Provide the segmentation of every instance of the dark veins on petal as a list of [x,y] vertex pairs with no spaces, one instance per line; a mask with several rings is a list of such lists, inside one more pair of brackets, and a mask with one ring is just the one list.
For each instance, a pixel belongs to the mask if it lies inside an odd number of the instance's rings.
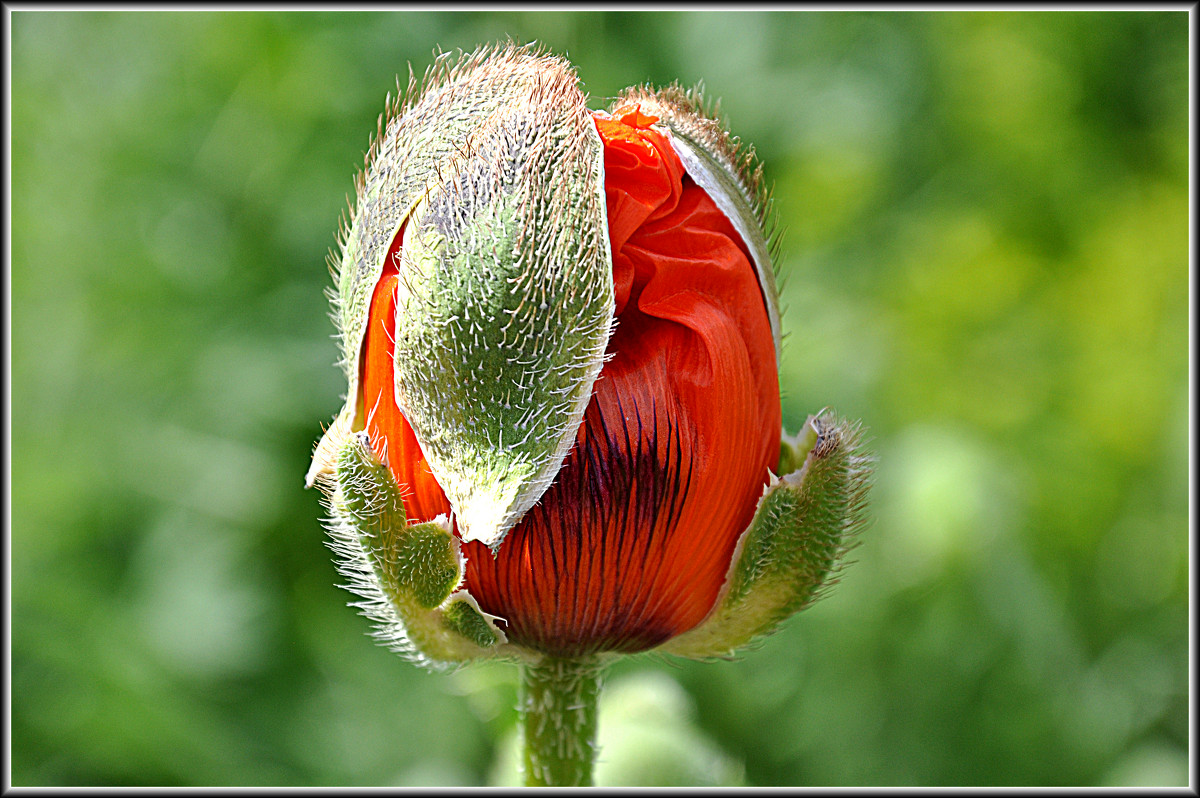
[[[541,611],[521,613],[525,618],[514,618],[510,638],[563,657],[601,650],[637,651],[652,647],[682,631],[671,626],[673,608],[665,605],[683,586],[665,583],[679,574],[663,561],[666,538],[676,533],[679,513],[687,498],[692,476],[691,446],[684,446],[680,425],[653,402],[648,417],[634,400],[629,413],[620,397],[615,399],[615,419],[604,412],[605,402],[596,402],[587,415],[575,447],[550,490],[502,544],[497,561],[481,563],[468,554],[468,561],[480,566],[480,599],[486,610],[493,589],[499,606],[538,606]],[[518,552],[528,550],[531,572],[523,570]]]

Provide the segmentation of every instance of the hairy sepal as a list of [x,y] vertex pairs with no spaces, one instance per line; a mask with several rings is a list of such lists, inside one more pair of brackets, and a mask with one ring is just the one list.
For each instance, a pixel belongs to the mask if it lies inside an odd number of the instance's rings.
[[[341,424],[357,431],[366,426],[358,366],[372,293],[395,237],[401,236],[395,331],[395,396],[453,510],[460,534],[497,548],[507,531],[539,500],[561,467],[586,410],[613,327],[614,302],[603,183],[602,145],[570,64],[526,47],[501,46],[435,65],[419,93],[412,85],[406,103],[393,109],[369,155],[353,221],[344,243],[336,306],[350,389]],[[327,466],[331,446],[320,445],[309,483]]]
[[860,428],[828,415],[810,417],[796,438],[784,440],[780,471],[788,464],[799,464],[797,469],[779,478],[772,477],[750,525],[739,539],[727,577],[714,609],[700,625],[666,643],[659,651],[694,658],[728,657],[752,641],[775,630],[782,621],[813,602],[831,582],[839,564],[863,523],[872,459],[862,452]]
[[376,625],[375,636],[384,644],[419,664],[437,668],[483,657],[516,655],[497,623],[500,619],[482,612],[474,598],[461,588],[464,568],[460,546],[444,515],[427,523],[407,525],[401,494],[387,466],[376,456],[365,433],[351,433],[340,440],[333,476],[317,481],[326,493],[331,513],[329,528],[332,549],[339,555],[338,570],[351,581],[345,587],[365,600],[357,604]]

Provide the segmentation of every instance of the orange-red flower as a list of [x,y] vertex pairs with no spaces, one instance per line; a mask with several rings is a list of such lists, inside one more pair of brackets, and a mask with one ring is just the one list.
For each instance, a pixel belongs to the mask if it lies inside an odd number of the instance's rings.
[[[651,127],[657,120],[633,106],[594,116],[604,147],[604,171],[617,324],[605,363],[572,448],[549,490],[506,536],[494,554],[478,540],[464,543],[465,587],[485,612],[500,617],[510,643],[561,656],[647,649],[697,625],[712,609],[727,573],[738,537],[747,527],[779,456],[781,416],[774,340],[762,291],[747,247],[712,198],[689,177],[667,137]],[[403,235],[397,234],[371,300],[362,361],[362,382],[370,439],[401,487],[409,523],[427,521],[452,510],[394,396],[393,354],[397,277],[394,261]]]

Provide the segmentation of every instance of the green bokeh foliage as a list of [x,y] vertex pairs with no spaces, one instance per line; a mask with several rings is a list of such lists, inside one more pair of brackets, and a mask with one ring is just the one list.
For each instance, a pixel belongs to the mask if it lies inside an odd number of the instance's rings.
[[[422,72],[435,47],[468,49],[499,38],[535,39],[572,58],[596,108],[632,82],[703,81],[765,163],[784,229],[784,417],[790,431],[823,405],[865,422],[880,457],[870,525],[836,589],[754,652],[734,663],[666,663],[644,656],[620,664],[614,680],[658,670],[682,686],[663,758],[688,740],[722,755],[721,775],[757,785],[1186,783],[1188,732],[1188,15],[1184,12],[726,13],[477,13],[15,12],[12,21],[11,507],[12,779],[16,785],[319,785],[484,784],[511,753],[515,673],[501,664],[430,675],[372,644],[336,582],[316,492],[301,488],[312,445],[341,403],[323,257],[396,73]],[[703,783],[705,768],[666,758],[663,767]]]

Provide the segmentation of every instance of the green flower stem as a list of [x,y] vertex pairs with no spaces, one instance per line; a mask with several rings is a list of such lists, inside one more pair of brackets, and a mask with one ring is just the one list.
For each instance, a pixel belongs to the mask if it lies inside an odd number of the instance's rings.
[[597,705],[604,669],[596,657],[564,659],[547,656],[537,663],[523,665],[519,707],[524,744],[524,769],[526,786],[591,786],[593,765],[596,751]]

